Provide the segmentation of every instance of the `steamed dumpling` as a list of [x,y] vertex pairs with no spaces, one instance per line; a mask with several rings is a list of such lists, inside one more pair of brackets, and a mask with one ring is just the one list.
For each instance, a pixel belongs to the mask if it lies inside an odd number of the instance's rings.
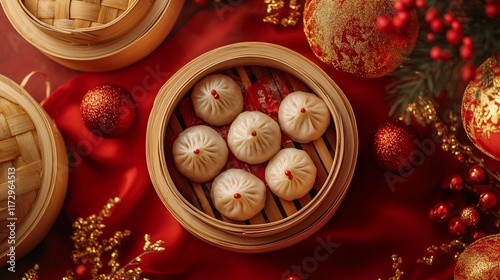
[[327,106],[323,100],[314,94],[301,91],[297,91],[290,94],[283,99],[279,107],[278,116],[279,123],[283,131],[293,140],[297,142],[304,143],[310,142],[319,138],[323,135],[330,123],[330,112]]
[[228,149],[226,143],[220,134],[212,128],[205,125],[198,125],[187,128],[179,134],[178,138],[174,141],[172,151],[175,166],[184,176],[193,181],[198,182],[206,182],[214,178],[226,164],[228,156]]
[[216,177],[212,183],[211,192],[211,196],[215,207],[221,214],[230,219],[242,221],[246,220],[256,215],[264,208],[266,197],[266,188],[263,182],[256,176],[246,171],[239,169],[228,169]]
[[227,140],[229,148],[234,155],[240,160],[252,164],[258,164],[268,160],[280,150],[281,144],[281,131],[278,123],[264,113],[257,111],[247,111],[238,115],[231,125],[228,132]]
[[238,83],[228,76],[223,74],[214,74],[206,77],[199,81],[194,87],[191,96],[195,114],[209,124],[217,126],[225,125],[230,123],[235,119],[237,115],[243,111],[243,103],[244,103],[242,91]]
[[285,200],[293,200],[301,198],[307,194],[312,188],[315,182],[317,171],[316,167],[310,157],[305,151],[294,148],[285,148],[278,152],[269,162],[265,170],[265,179],[271,191],[279,197]]

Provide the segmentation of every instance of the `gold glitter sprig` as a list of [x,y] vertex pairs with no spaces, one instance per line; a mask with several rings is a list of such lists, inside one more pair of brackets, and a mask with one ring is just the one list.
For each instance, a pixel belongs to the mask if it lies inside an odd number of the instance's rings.
[[431,100],[420,95],[417,102],[410,103],[406,109],[406,112],[399,118],[408,123],[409,123],[411,115],[419,122],[424,125],[432,125],[441,142],[441,149],[446,152],[450,152],[455,158],[466,165],[466,166],[479,165],[483,167],[488,174],[498,182],[500,182],[500,175],[498,172],[494,172],[485,167],[485,163],[484,159],[477,157],[473,152],[471,147],[460,142],[457,137],[457,132],[461,125],[460,116],[450,110],[447,116],[450,125],[445,124],[437,115],[436,104]]
[[267,5],[267,10],[268,16],[264,17],[263,22],[270,23],[277,25],[281,24],[283,27],[290,26],[295,26],[301,18],[301,9],[302,5],[298,4],[296,0],[290,0],[288,6],[289,13],[288,16],[282,16],[285,8],[285,0],[263,0]]
[[427,248],[423,257],[419,259],[417,259],[417,263],[421,263],[430,266],[432,266],[435,260],[438,253],[442,252],[453,255],[454,260],[457,260],[461,253],[467,246],[467,244],[457,238],[449,243],[445,243],[440,246],[433,245]]
[[[387,280],[400,280],[404,274],[404,273],[400,268],[401,265],[403,261],[402,258],[397,255],[398,254],[393,254],[391,257],[393,264],[392,262],[392,267],[395,271],[394,272],[394,276],[391,277]],[[378,278],[378,280],[381,280],[381,278]]]
[[[142,264],[142,258],[147,255],[156,252],[162,252],[166,249],[161,246],[164,242],[160,240],[152,242],[149,234],[144,235],[145,243],[143,247],[143,252],[123,266],[121,266],[118,260],[119,256],[119,250],[117,247],[121,245],[122,240],[131,234],[130,230],[116,231],[112,237],[107,239],[101,239],[105,225],[103,222],[104,219],[111,216],[113,207],[120,202],[120,198],[109,199],[98,215],[94,214],[85,219],[79,217],[72,225],[74,231],[71,238],[74,244],[74,248],[72,252],[72,260],[77,265],[75,271],[68,270],[63,280],[77,280],[80,278],[98,280],[116,280],[120,279],[135,280],[140,280],[142,272],[141,267],[132,267]],[[36,265],[24,274],[23,280],[39,280],[37,272],[40,266]],[[110,269],[107,273],[101,273],[103,267],[102,258],[107,256],[108,260],[107,264]]]
[[118,255],[116,247],[121,244],[122,240],[130,235],[130,230],[119,231],[115,232],[113,236],[108,239],[101,239],[105,225],[103,222],[104,219],[112,215],[112,208],[121,201],[118,197],[113,199],[109,199],[107,203],[99,213],[98,215],[94,214],[85,219],[79,217],[72,225],[74,232],[71,238],[74,244],[74,248],[72,252],[72,261],[77,264],[82,264],[89,268],[92,278],[96,278],[99,274],[99,271],[104,267],[101,259],[102,255],[112,251],[110,261],[107,263],[113,268],[120,265],[117,260]]
[[22,280],[36,280],[38,279],[38,275],[37,272],[39,268],[39,265],[37,264],[35,264],[33,268],[29,269],[24,275],[22,278]]

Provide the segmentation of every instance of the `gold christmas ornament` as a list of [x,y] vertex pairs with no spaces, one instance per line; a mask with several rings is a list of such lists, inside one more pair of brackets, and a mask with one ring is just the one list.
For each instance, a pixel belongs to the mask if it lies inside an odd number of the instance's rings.
[[415,8],[409,12],[410,18],[406,28],[397,32],[383,33],[378,30],[375,23],[378,16],[385,15],[390,17],[394,16],[396,12],[393,6],[396,0],[343,1],[339,0],[308,0],[305,5],[303,18],[304,22],[304,30],[310,46],[316,56],[322,61],[327,64],[333,65],[336,69],[362,77],[372,78],[379,77],[391,72],[402,63],[405,58],[410,54],[416,41],[418,33],[418,22]]
[[474,242],[463,251],[457,261],[454,273],[454,280],[487,280],[500,279],[500,234],[495,234],[484,237]]
[[461,110],[463,126],[471,142],[480,150],[487,155],[499,161],[500,159],[500,67],[497,56],[492,56],[485,61],[477,70],[475,76],[468,84],[463,97]]

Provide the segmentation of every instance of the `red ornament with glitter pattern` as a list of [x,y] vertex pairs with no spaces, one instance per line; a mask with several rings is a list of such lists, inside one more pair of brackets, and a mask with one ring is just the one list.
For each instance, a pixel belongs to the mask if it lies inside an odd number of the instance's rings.
[[463,126],[471,142],[480,150],[487,155],[500,161],[500,66],[497,56],[492,56],[481,65],[476,72],[475,76],[468,84],[463,97],[461,110]]
[[316,56],[325,63],[332,65],[338,70],[353,74],[361,77],[374,78],[383,76],[393,71],[411,52],[416,41],[418,33],[418,21],[415,8],[410,9],[407,25],[396,32],[380,32],[376,25],[377,17],[381,15],[393,18],[396,14],[394,7],[395,0],[372,0],[356,1],[334,0],[308,0],[305,5],[304,12],[304,30],[310,46]]

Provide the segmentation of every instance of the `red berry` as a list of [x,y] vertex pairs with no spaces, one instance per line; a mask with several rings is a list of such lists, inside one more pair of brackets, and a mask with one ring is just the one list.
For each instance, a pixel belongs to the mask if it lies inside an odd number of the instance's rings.
[[449,218],[451,214],[451,208],[447,203],[443,202],[439,202],[431,208],[430,209],[429,214],[429,218],[433,221],[437,222],[441,222]]
[[492,192],[490,191],[486,191],[482,193],[481,194],[479,200],[481,206],[488,209],[492,208],[496,205],[498,200],[496,195]]
[[485,236],[486,235],[484,231],[480,230],[473,230],[475,231],[471,232],[471,237],[474,241],[479,239]]
[[475,69],[473,65],[469,63],[465,64],[461,67],[461,76],[462,80],[467,82],[471,80],[474,76],[475,72]]
[[484,182],[486,180],[487,176],[485,169],[481,166],[478,165],[471,167],[468,172],[468,177],[469,181],[473,184],[480,184]]
[[473,51],[472,47],[468,46],[464,44],[460,47],[460,56],[465,60],[467,60],[472,57],[474,52]]
[[415,0],[398,0],[403,3],[404,7],[408,9],[408,8],[412,8],[415,4]]
[[466,226],[463,222],[459,217],[452,217],[448,223],[448,232],[454,236],[459,237],[457,236],[462,236],[465,232],[466,230]]
[[435,8],[429,8],[426,12],[424,17],[426,22],[430,23],[430,22],[438,17],[439,13],[437,9]]
[[397,12],[404,11],[406,8],[402,0],[397,0],[399,1],[394,2],[394,8]]
[[464,36],[462,40],[462,44],[466,46],[472,47],[474,46],[474,42],[472,38],[469,36]]
[[491,18],[496,17],[500,15],[500,3],[487,3],[485,7],[485,12],[487,16]]
[[460,217],[463,223],[468,226],[476,226],[479,221],[480,216],[479,212],[475,207],[471,206],[467,206],[463,208],[460,213]]
[[461,22],[457,20],[454,20],[451,24],[451,28],[456,31],[461,33],[463,27]]
[[461,42],[462,38],[462,36],[461,32],[454,29],[451,29],[446,32],[446,39],[450,44],[455,45]]
[[424,9],[426,6],[426,1],[424,0],[415,0],[415,6],[420,9]]
[[391,22],[394,29],[400,31],[406,28],[410,20],[411,15],[410,14],[408,11],[400,11],[396,13]]
[[90,272],[89,268],[85,265],[84,264],[80,264],[76,266],[75,270],[75,274],[80,278],[86,279],[89,278],[90,274]]
[[443,15],[444,20],[446,23],[451,25],[452,22],[456,20],[455,16],[452,13],[448,12]]
[[434,19],[430,21],[430,28],[436,33],[441,33],[444,29],[444,25],[443,21],[439,18],[434,18]]
[[443,51],[442,51],[440,59],[443,61],[448,61],[451,57],[452,56],[450,51],[449,50],[445,50]]
[[443,180],[443,189],[446,190],[457,191],[461,191],[464,187],[464,181],[461,175],[453,175],[448,177]]
[[442,52],[441,48],[438,46],[433,46],[430,51],[430,55],[431,59],[435,60],[439,60],[441,58]]
[[381,32],[386,33],[392,32],[391,18],[390,20],[386,15],[381,15],[376,18],[376,25],[377,29]]
[[286,280],[302,280],[302,278],[298,275],[291,273],[287,275]]
[[428,32],[426,36],[428,41],[434,41],[435,39],[435,34],[431,32]]

